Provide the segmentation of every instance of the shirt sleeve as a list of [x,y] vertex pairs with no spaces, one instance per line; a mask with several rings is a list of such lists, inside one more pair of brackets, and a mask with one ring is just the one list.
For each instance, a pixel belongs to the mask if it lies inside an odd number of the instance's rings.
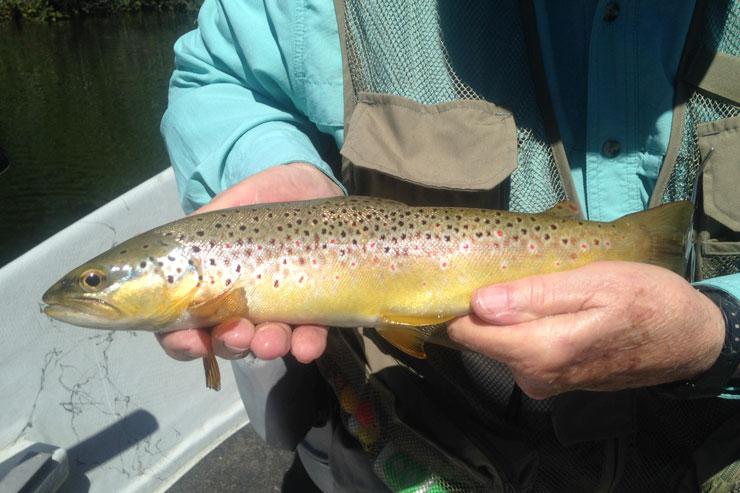
[[296,86],[291,61],[295,60],[295,36],[289,11],[275,19],[264,2],[251,0],[206,0],[200,10],[197,29],[182,36],[175,44],[175,70],[170,82],[168,107],[161,122],[161,129],[176,176],[183,208],[189,213],[207,202],[217,193],[251,175],[272,166],[301,161],[314,165],[341,186],[324,158],[332,144],[296,106]]
[[[732,274],[713,278],[694,283],[694,285],[699,285],[711,287],[724,291],[738,300],[740,300],[740,274]],[[724,393],[718,397],[733,399],[740,399],[740,387],[733,385],[734,386],[727,387]]]

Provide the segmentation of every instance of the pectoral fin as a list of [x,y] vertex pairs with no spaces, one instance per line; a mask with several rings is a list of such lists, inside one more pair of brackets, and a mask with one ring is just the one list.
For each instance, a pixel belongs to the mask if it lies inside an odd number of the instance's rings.
[[217,360],[214,354],[212,352],[207,356],[202,358],[205,372],[207,388],[219,391],[221,387],[221,381],[220,372]]
[[243,288],[238,288],[225,291],[214,297],[205,301],[192,305],[188,308],[188,312],[195,317],[217,321],[224,320],[228,318],[237,316],[246,317],[248,314],[248,303],[245,292]]

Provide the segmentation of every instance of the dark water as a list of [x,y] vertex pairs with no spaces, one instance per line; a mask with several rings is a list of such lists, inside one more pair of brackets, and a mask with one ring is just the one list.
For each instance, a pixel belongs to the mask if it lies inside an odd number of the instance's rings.
[[36,244],[168,166],[168,159],[158,130],[160,118],[166,107],[167,82],[173,69],[172,45],[178,36],[194,28],[194,14],[148,13],[131,16],[70,21],[53,24],[0,24],[0,146],[10,167],[0,174],[0,267]]

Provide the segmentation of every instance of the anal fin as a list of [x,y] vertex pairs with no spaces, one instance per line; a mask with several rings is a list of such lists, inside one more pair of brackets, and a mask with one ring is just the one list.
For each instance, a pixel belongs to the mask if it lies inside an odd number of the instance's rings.
[[219,366],[216,358],[213,353],[209,353],[209,355],[202,358],[205,372],[207,388],[219,391],[221,388],[221,379]]
[[398,349],[411,356],[420,359],[426,359],[426,352],[423,345],[427,342],[439,342],[432,328],[442,324],[455,317],[441,316],[421,316],[398,314],[391,314],[381,317],[385,323],[375,328],[381,336]]

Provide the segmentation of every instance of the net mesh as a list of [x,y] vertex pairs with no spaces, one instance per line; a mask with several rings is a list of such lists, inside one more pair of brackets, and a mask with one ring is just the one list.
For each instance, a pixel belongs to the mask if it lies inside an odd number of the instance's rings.
[[[699,149],[696,129],[698,124],[715,121],[740,115],[740,107],[711,97],[700,90],[696,90],[691,96],[687,104],[682,137],[676,164],[663,196],[663,203],[673,201],[690,199],[695,179],[702,160]],[[708,40],[709,49],[735,55],[740,54],[740,30],[733,26],[740,26],[740,13],[737,7],[731,8],[729,0],[707,2],[707,20],[704,27],[704,39]]]
[[[518,167],[510,178],[510,209],[516,211],[540,212],[565,199],[565,193],[552,151],[547,142],[544,126],[535,99],[518,2],[478,0],[468,1],[463,9],[455,0],[423,0],[412,2],[400,2],[393,0],[345,0],[345,32],[347,61],[356,103],[360,92],[373,92],[401,96],[422,104],[434,104],[458,100],[478,100],[491,101],[513,113],[518,130]],[[511,76],[500,77],[502,69]]]
[[701,274],[703,279],[707,279],[724,275],[735,274],[740,272],[740,255],[712,255],[702,254],[702,270]]
[[[697,131],[697,124],[711,122],[740,115],[740,107],[727,101],[717,99],[697,88],[687,101],[680,146],[676,162],[662,198],[663,203],[674,201],[691,199],[693,188],[703,159],[700,152]],[[740,31],[737,27],[740,23],[740,10],[728,0],[707,3],[707,14],[704,29],[704,38],[708,43],[708,48],[734,55],[740,54]],[[702,257],[702,261],[698,266],[701,278],[705,279],[722,275],[740,272],[740,256],[735,255],[715,256],[708,255]]]

